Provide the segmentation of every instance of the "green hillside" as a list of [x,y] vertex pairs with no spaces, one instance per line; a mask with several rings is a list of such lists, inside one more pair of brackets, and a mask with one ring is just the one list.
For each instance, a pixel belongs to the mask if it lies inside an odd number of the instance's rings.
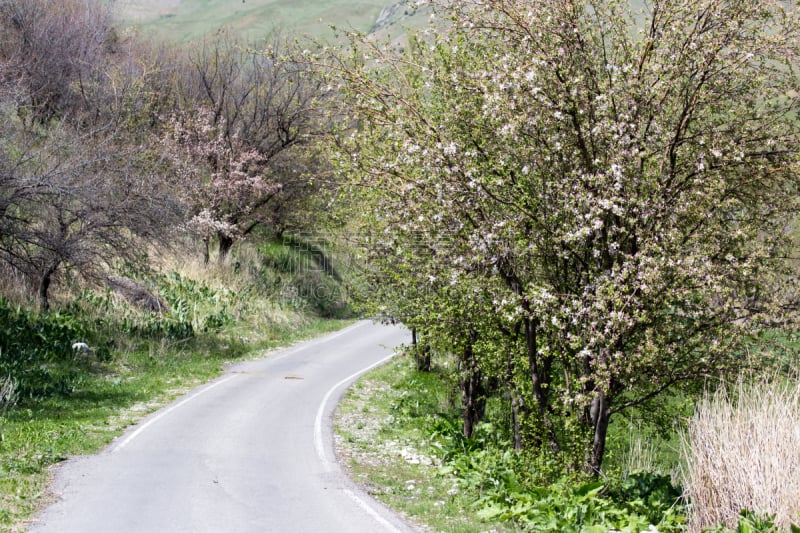
[[146,32],[152,31],[173,41],[187,41],[215,31],[224,26],[248,36],[263,35],[275,29],[323,39],[333,36],[330,25],[370,32],[379,21],[383,28],[407,17],[406,0],[160,0],[117,0],[114,4],[120,19],[140,28]]

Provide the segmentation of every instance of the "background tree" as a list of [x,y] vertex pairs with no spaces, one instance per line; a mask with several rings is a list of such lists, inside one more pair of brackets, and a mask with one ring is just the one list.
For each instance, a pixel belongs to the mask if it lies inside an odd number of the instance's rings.
[[[204,240],[213,232],[218,240],[220,257],[224,258],[235,240],[248,235],[261,226],[270,227],[277,235],[288,229],[305,229],[309,216],[302,211],[309,198],[327,188],[325,161],[314,144],[325,128],[323,108],[329,91],[300,59],[300,51],[284,37],[266,39],[262,47],[239,42],[225,33],[207,41],[189,55],[192,78],[185,90],[186,112],[176,117],[178,128],[191,135],[166,139],[169,147],[177,141],[196,168],[196,176],[205,175],[205,198],[196,205],[197,220],[206,220]],[[241,172],[259,178],[242,188]],[[196,124],[198,107],[203,110],[203,124]],[[185,143],[190,136],[198,144],[194,149]]]
[[2,66],[0,77],[7,84],[13,81],[24,99],[19,111],[28,119],[44,123],[51,119],[67,115],[81,106],[85,97],[84,89],[95,77],[96,69],[105,63],[104,55],[113,52],[118,38],[109,5],[92,0],[64,0],[57,2],[42,0],[6,0],[0,3],[0,58]]
[[145,54],[140,40],[121,36],[113,26],[107,6],[94,2],[7,2],[0,3],[4,31],[0,36],[0,121],[4,132],[0,151],[0,259],[27,275],[36,289],[41,308],[49,308],[49,291],[54,280],[64,273],[76,273],[99,281],[122,262],[141,267],[146,263],[146,243],[161,241],[180,222],[180,199],[163,171],[158,152],[149,147],[154,118],[175,93],[171,84],[178,66],[165,54]]
[[[792,249],[791,221],[797,211],[798,81],[792,70],[798,59],[798,12],[778,1],[655,1],[640,14],[630,14],[628,2],[493,1],[438,4],[451,23],[433,27],[402,54],[355,34],[347,57],[338,56],[326,65],[345,89],[358,131],[340,138],[339,165],[354,178],[370,208],[363,222],[383,236],[369,246],[392,242],[383,264],[406,261],[408,237],[449,235],[452,245],[426,260],[414,259],[414,276],[382,280],[400,285],[427,276],[461,287],[476,287],[485,305],[466,327],[497,346],[491,352],[496,371],[504,368],[522,421],[519,444],[595,474],[600,472],[610,417],[630,407],[647,404],[666,391],[734,371],[747,364],[740,351],[763,330],[795,323],[797,298],[788,258]],[[442,319],[436,314],[418,313],[432,331]],[[514,359],[503,365],[504,351],[511,349]]]
[[129,268],[143,268],[147,263],[147,244],[157,242],[163,246],[167,241],[166,237],[179,219],[180,210],[165,191],[156,168],[147,173],[134,148],[120,143],[113,131],[78,134],[68,128],[48,130],[46,137],[33,135],[24,128],[12,129],[14,122],[8,119],[4,125],[6,136],[0,151],[0,196],[3,200],[0,218],[0,259],[26,274],[34,282],[41,309],[49,308],[49,289],[59,274],[74,272],[90,280],[100,281],[123,263]]
[[[225,133],[226,121],[215,122],[212,112],[199,110],[193,116],[180,119],[174,116],[171,122],[173,129],[161,141],[179,176],[179,181],[184,184],[186,199],[195,213],[188,224],[203,239],[205,263],[209,262],[209,241],[216,236],[220,242],[220,259],[224,258],[235,240],[241,238],[252,230],[259,221],[259,209],[277,194],[281,185],[272,180],[266,164],[266,158],[256,151],[247,147],[238,136],[229,136]],[[243,220],[249,225],[243,228],[237,223]]]

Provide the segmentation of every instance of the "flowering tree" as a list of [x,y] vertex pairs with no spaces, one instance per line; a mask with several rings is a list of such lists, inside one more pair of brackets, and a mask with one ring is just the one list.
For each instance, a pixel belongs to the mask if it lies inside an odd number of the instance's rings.
[[205,260],[208,261],[210,238],[217,237],[220,241],[221,257],[225,254],[235,240],[241,237],[246,230],[238,223],[243,220],[249,224],[261,206],[280,189],[280,185],[270,180],[266,157],[251,148],[236,135],[226,135],[224,121],[214,121],[211,112],[201,112],[179,119],[173,116],[167,134],[161,141],[178,174],[177,180],[184,186],[183,195],[193,211],[189,224],[192,229],[201,236],[205,245]]
[[[480,348],[484,368],[503,376],[514,406],[518,445],[552,453],[593,474],[601,470],[609,421],[615,413],[649,402],[671,388],[733,371],[745,364],[738,349],[762,330],[794,323],[798,295],[788,258],[792,249],[790,221],[798,209],[798,80],[793,71],[800,54],[798,11],[774,0],[655,0],[641,13],[631,14],[626,1],[478,0],[434,3],[449,23],[437,22],[401,53],[354,34],[351,49],[326,65],[344,87],[358,130],[339,138],[339,164],[356,181],[369,210],[362,210],[376,272],[400,272],[382,279],[398,286],[426,278],[441,288],[405,305],[416,309],[416,318],[452,346],[466,338]],[[460,329],[441,326],[454,317],[441,309],[460,310]],[[421,237],[429,242],[448,242],[447,246],[425,248],[409,241]]]
[[323,166],[314,144],[323,128],[321,108],[327,97],[320,80],[310,75],[308,68],[294,59],[295,49],[279,37],[267,41],[258,50],[223,33],[189,53],[189,68],[183,88],[184,111],[173,117],[172,124],[163,140],[168,155],[182,170],[188,190],[194,191],[195,223],[207,245],[212,235],[218,239],[220,258],[225,256],[236,239],[242,238],[261,226],[271,226],[278,234],[295,222],[291,211],[303,207],[307,197],[319,192],[325,182],[319,179]]

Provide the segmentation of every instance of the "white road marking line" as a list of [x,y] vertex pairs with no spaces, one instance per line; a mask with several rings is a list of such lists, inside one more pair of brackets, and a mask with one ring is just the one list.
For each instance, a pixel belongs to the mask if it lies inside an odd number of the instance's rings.
[[327,471],[333,470],[334,461],[329,458],[326,452],[323,440],[322,429],[322,421],[329,401],[331,397],[341,386],[378,366],[387,362],[395,356],[393,352],[392,354],[369,366],[343,379],[328,390],[321,403],[316,414],[314,429],[314,439],[315,447],[318,457]]
[[[340,381],[328,390],[322,401],[316,414],[314,429],[314,441],[316,452],[320,461],[323,465],[324,471],[329,472],[333,471],[336,464],[334,459],[330,459],[327,454],[323,440],[322,423],[328,402],[333,394],[342,386],[346,383],[355,379],[361,375],[387,362],[397,354],[393,353],[392,354],[345,378]],[[395,533],[403,533],[382,516],[374,509],[362,498],[354,492],[345,488],[344,492],[349,497],[363,510],[390,532]]]
[[233,379],[239,376],[234,374],[213,383],[200,390],[176,404],[164,410],[154,417],[150,419],[113,448],[112,453],[118,452],[136,438],[147,428],[168,414],[216,387]]
[[389,531],[393,533],[403,533],[371,507],[361,498],[354,492],[348,489],[344,489],[345,494],[353,500],[358,506]]

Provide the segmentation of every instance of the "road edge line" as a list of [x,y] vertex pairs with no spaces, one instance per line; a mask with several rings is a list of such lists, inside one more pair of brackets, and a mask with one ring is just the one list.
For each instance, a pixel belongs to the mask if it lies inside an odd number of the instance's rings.
[[332,395],[342,386],[351,381],[356,379],[363,374],[375,368],[384,364],[393,358],[398,352],[393,353],[374,363],[343,379],[330,388],[325,395],[322,400],[316,414],[314,426],[314,443],[316,452],[326,471],[331,471],[336,463],[335,458],[332,460],[327,457],[323,440],[322,429],[322,423],[325,411]]
[[[332,460],[327,457],[323,440],[322,422],[330,399],[335,392],[344,385],[373,369],[386,363],[396,356],[398,352],[394,352],[388,356],[341,380],[327,391],[319,407],[315,418],[314,429],[314,443],[316,452],[325,472],[336,472],[338,465],[334,456]],[[379,513],[366,501],[355,492],[345,487],[344,493],[368,514],[385,528],[393,533],[401,533],[401,531]]]
[[348,489],[344,489],[344,493],[357,505],[385,528],[393,533],[402,533],[401,531],[374,509],[362,498],[352,490]]
[[142,425],[113,448],[110,453],[116,453],[125,447],[150,426],[172,412],[198,397],[220,385],[238,377],[238,375],[230,375],[205,387],[190,396],[175,404],[165,409]]

